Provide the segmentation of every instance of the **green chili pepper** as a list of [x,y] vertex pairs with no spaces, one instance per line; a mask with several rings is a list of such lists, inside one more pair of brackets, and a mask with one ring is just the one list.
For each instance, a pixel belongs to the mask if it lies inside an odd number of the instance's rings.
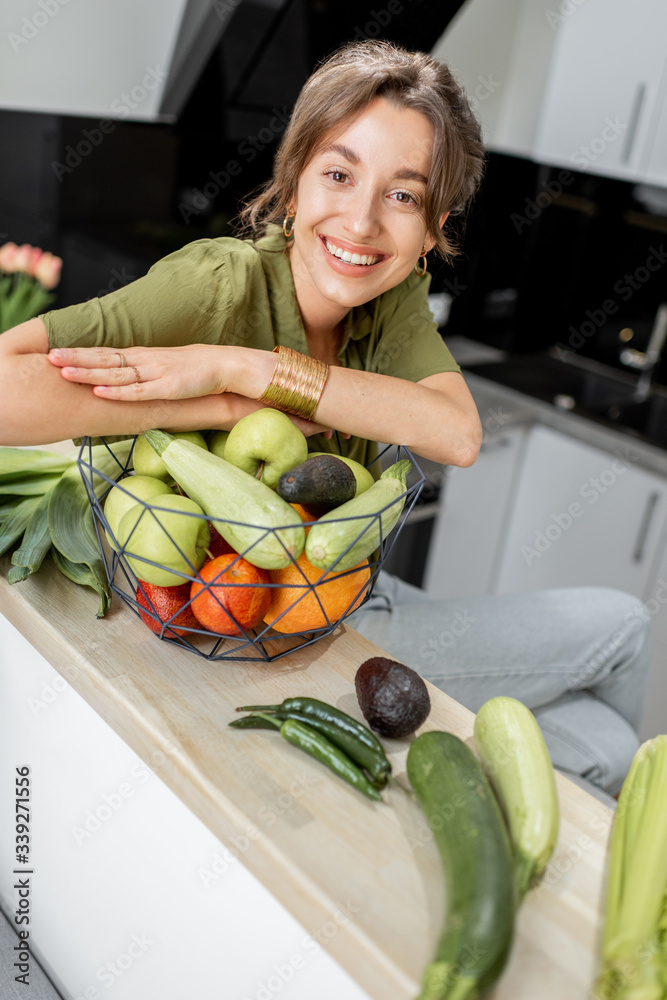
[[271,729],[280,728],[280,722],[269,721],[267,717],[264,717],[258,714],[254,714],[232,721],[228,725],[234,728],[245,729],[247,728],[252,729],[260,728],[265,729]]
[[[273,713],[275,718],[282,720],[291,719],[308,725],[313,729],[321,733],[342,750],[357,764],[368,772],[375,787],[382,788],[386,786],[391,773],[391,765],[382,748],[378,751],[376,747],[359,735],[356,729],[348,726],[344,721],[328,721],[316,715],[309,716],[303,713],[292,711],[287,712],[280,711]],[[370,734],[374,742],[375,738]]]
[[280,730],[281,736],[319,761],[358,790],[368,797],[377,801],[382,801],[381,795],[357,766],[341,750],[322,734],[316,731],[309,726],[293,719],[287,719],[282,723]]
[[376,787],[381,788],[385,786],[391,774],[391,765],[380,742],[366,726],[347,714],[324,702],[312,698],[298,697],[287,699],[280,705],[258,706],[245,706],[236,710],[243,711],[272,713],[278,719],[284,720],[291,719],[305,723],[323,734],[342,750],[355,762],[367,771]]
[[303,722],[292,719],[280,721],[274,717],[258,713],[228,724],[237,728],[278,728],[282,737],[322,763],[366,796],[377,801],[383,801],[378,791],[366,776],[344,752],[324,735]]

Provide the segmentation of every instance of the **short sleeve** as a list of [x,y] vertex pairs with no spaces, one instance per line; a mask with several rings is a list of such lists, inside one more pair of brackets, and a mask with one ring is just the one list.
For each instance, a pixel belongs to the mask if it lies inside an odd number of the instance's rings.
[[377,330],[377,336],[371,338],[373,345],[365,366],[368,370],[417,382],[431,375],[443,372],[461,372],[460,368],[443,340],[428,305],[428,289],[431,282],[412,273],[401,285],[387,293],[377,302],[373,325]]
[[247,244],[233,239],[196,241],[165,257],[152,266],[146,275],[105,296],[46,313],[42,317],[48,331],[50,348],[73,346],[109,346],[121,348],[135,346],[180,346],[193,343],[219,343],[223,341],[223,331],[234,325],[230,323],[238,297],[242,301],[251,295],[258,271],[261,279],[261,266],[257,264],[257,252]]

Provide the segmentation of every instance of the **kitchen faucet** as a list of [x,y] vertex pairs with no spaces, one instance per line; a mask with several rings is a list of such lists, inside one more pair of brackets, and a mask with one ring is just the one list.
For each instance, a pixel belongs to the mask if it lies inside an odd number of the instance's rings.
[[660,360],[667,335],[667,303],[662,303],[658,308],[649,340],[645,353],[626,349],[621,353],[620,360],[624,363],[641,370],[633,394],[633,401],[642,402],[649,397],[654,372]]

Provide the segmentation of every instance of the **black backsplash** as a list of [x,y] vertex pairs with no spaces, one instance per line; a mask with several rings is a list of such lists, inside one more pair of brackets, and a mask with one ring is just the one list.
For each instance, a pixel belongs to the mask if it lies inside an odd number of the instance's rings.
[[[461,334],[515,354],[534,353],[555,345],[622,369],[620,354],[624,347],[645,350],[659,304],[667,299],[667,217],[653,214],[638,200],[635,184],[541,165],[519,158],[491,153],[483,186],[467,221],[461,256],[456,266],[437,268],[432,289],[455,294],[446,335]],[[664,357],[655,380],[666,383],[667,369]]]

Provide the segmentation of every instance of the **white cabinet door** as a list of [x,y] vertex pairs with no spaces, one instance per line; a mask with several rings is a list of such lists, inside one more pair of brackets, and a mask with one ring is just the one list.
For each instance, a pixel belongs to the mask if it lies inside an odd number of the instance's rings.
[[[196,996],[211,1000],[242,1000],[279,995],[280,1000],[371,1000],[324,948],[332,934],[309,934],[242,863],[249,840],[240,834],[235,853],[224,846],[160,779],[165,757],[158,750],[142,761],[4,617],[0,614],[0,777],[4,793],[0,799],[0,843],[4,844],[0,881],[1,906],[12,922],[18,901],[14,868],[24,870],[8,848],[18,842],[13,796],[17,767],[30,766],[30,857],[34,859],[29,946],[64,999],[69,1000],[181,1000]],[[0,971],[0,996],[35,996],[34,990],[10,989],[8,966]]]
[[663,0],[637,0],[632,5],[623,0],[587,0],[558,17],[556,46],[542,104],[535,143],[535,157],[538,161],[607,176],[639,179],[645,169],[661,92],[661,82],[666,62],[667,8]]
[[655,113],[649,129],[649,137],[646,148],[646,164],[640,171],[640,175],[646,183],[667,187],[667,65],[666,63],[659,97]]
[[504,538],[497,592],[512,592],[583,585],[613,586],[642,597],[657,559],[657,550],[667,509],[667,481],[636,466],[636,453],[631,444],[620,445],[615,453],[606,452],[579,442],[542,426],[536,426],[531,431],[524,457],[521,474]]
[[474,596],[493,592],[493,582],[500,540],[503,536],[506,514],[521,463],[522,448],[527,434],[527,427],[515,427],[484,440],[477,462],[469,468],[448,468],[425,570],[424,588],[429,595],[443,599]]
[[667,733],[667,549],[663,543],[661,547],[662,556],[656,567],[654,576],[643,596],[649,616],[650,614],[653,633],[653,646],[652,665],[648,688],[646,707],[640,730],[640,737],[643,741],[662,733]]

